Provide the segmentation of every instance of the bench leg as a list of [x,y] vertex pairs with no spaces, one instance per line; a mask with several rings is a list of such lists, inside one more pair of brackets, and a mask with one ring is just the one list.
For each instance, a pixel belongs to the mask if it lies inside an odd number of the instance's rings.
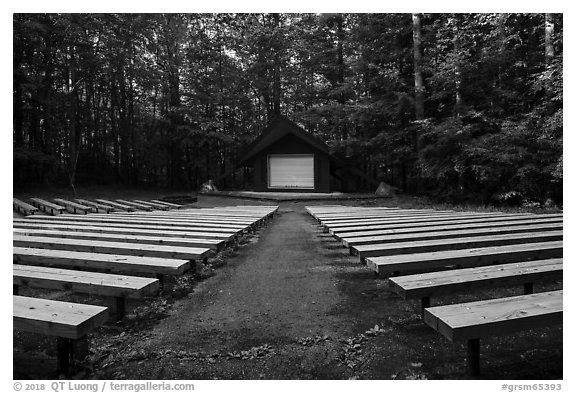
[[429,308],[431,303],[430,298],[431,297],[424,297],[422,298],[421,299],[421,313],[423,317],[424,313],[425,308]]
[[533,283],[524,283],[524,294],[533,294],[534,292]]
[[81,360],[85,358],[88,354],[88,341],[86,336],[75,340],[73,339],[58,337],[57,340],[57,359],[58,371],[63,374],[69,375],[71,366],[76,359]]
[[156,274],[156,277],[159,281],[160,292],[164,290],[164,286],[165,276],[164,274]]
[[126,310],[126,302],[125,298],[121,297],[110,297],[108,302],[110,310],[110,321],[115,322],[119,321],[125,316]]
[[468,355],[467,359],[468,365],[468,371],[470,375],[475,376],[480,376],[480,339],[469,339],[467,342],[467,347]]

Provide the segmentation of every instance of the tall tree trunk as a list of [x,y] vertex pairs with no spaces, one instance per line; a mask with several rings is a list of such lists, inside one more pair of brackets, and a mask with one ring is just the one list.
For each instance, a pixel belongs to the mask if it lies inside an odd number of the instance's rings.
[[544,38],[545,45],[545,62],[547,67],[550,66],[555,54],[553,41],[554,37],[554,27],[555,29],[553,18],[553,14],[549,13],[545,13],[545,40]]
[[[344,15],[340,14],[336,17],[337,33],[337,54],[338,76],[338,86],[340,90],[339,99],[339,103],[343,108],[345,104],[345,96],[343,90],[344,80],[344,47],[343,43],[344,39]],[[346,118],[342,118],[339,120],[341,131],[341,140],[348,140],[348,130],[346,120]],[[351,151],[347,150],[347,156],[351,155]]]
[[[421,34],[421,15],[417,13],[412,13],[413,29],[413,46],[414,68],[415,108],[415,115],[416,121],[420,121],[425,118],[424,105],[424,89],[422,63],[422,52],[421,45],[422,41]],[[414,147],[417,157],[421,149],[421,134],[420,129],[421,125],[417,124],[414,128]],[[406,168],[403,162],[402,169],[402,180],[404,191],[406,188]],[[416,175],[416,186],[418,194],[422,191],[422,183],[420,178]]]
[[463,109],[462,91],[461,93],[462,84],[461,61],[461,55],[460,24],[460,17],[457,13],[452,16],[454,17],[453,36],[454,55],[455,61],[454,67],[455,89],[455,104],[454,111],[457,117],[461,117]]
[[[280,47],[279,49],[280,43],[276,42],[274,49],[273,77],[273,114],[278,117],[281,113],[281,66]],[[279,29],[281,25],[280,16],[278,13],[274,13],[273,16],[275,29]]]
[[80,133],[78,129],[77,119],[78,105],[78,101],[77,88],[78,84],[76,67],[75,48],[71,45],[69,48],[69,58],[70,62],[69,69],[69,76],[68,95],[70,103],[69,106],[69,120],[70,126],[69,149],[68,165],[67,168],[69,184],[73,192],[74,198],[77,195],[75,185],[76,170],[80,151]]
[[417,13],[412,13],[413,29],[413,46],[414,68],[415,105],[415,114],[416,120],[423,120],[425,116],[424,111],[424,86],[423,81],[422,58],[421,41],[422,43],[421,32],[421,15]]

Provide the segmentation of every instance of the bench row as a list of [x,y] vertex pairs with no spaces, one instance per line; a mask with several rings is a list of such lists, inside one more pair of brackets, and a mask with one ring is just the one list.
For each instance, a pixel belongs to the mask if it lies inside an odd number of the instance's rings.
[[[15,220],[13,243],[14,329],[54,336],[58,342],[58,364],[61,371],[66,373],[78,346],[87,346],[86,335],[96,327],[109,320],[114,321],[124,316],[127,298],[154,295],[161,287],[165,275],[181,275],[193,267],[195,260],[204,259],[211,253],[211,248],[216,250],[244,229],[269,218],[276,212],[277,206],[262,208],[230,208],[211,211],[233,215],[238,212],[240,217],[250,217],[246,222],[232,230],[209,232],[216,237],[193,239],[194,233],[188,230],[194,227],[168,226],[170,230],[162,230],[163,226],[154,226],[156,232],[150,233],[143,229],[119,226],[105,222],[95,222],[85,226],[76,221],[58,220],[59,223],[71,223],[75,225],[52,224],[48,221],[31,219]],[[18,296],[19,289],[24,286],[77,292],[106,297],[109,307],[103,307]],[[77,228],[91,228],[87,232]],[[146,233],[153,236],[145,236],[141,233]]]
[[[330,206],[326,208],[312,207],[308,209],[321,225],[341,241],[354,254],[358,254],[375,273],[390,275],[389,286],[404,299],[420,299],[424,321],[451,341],[468,340],[468,368],[474,376],[480,373],[479,351],[481,338],[526,329],[562,323],[562,291],[533,294],[534,282],[561,280],[563,272],[562,263],[562,215],[514,215],[475,213],[439,212],[374,208],[368,209]],[[525,295],[511,298],[486,300],[468,303],[430,307],[433,296],[499,285],[523,285]],[[421,271],[419,274],[401,275]]]
[[75,214],[86,214],[92,212],[100,212],[109,213],[115,210],[128,211],[142,210],[146,211],[159,210],[178,209],[182,207],[181,205],[158,200],[142,201],[144,200],[134,200],[132,201],[119,199],[115,201],[100,199],[93,201],[82,199],[70,200],[59,198],[54,199],[55,203],[39,198],[31,198],[29,204],[17,198],[13,198],[13,206],[16,211],[24,215],[32,215],[40,211],[54,215],[63,213],[65,211]]

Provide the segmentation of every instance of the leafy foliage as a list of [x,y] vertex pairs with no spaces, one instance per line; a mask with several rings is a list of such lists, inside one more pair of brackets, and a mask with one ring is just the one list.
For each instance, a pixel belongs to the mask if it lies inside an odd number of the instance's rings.
[[546,36],[543,14],[425,14],[421,18],[425,119],[416,120],[414,85],[414,48],[411,14],[13,14],[14,186],[37,182],[100,182],[196,189],[209,178],[222,187],[249,187],[250,171],[234,171],[236,159],[244,148],[277,115],[288,116],[329,144],[333,150],[371,177],[395,185],[407,192],[423,192],[447,201],[467,201],[483,203],[562,202],[563,16],[549,14],[554,30]]

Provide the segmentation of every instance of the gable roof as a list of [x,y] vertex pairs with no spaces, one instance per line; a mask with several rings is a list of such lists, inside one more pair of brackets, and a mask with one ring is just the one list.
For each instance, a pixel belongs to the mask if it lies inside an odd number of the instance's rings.
[[287,135],[293,135],[316,148],[325,154],[330,155],[328,146],[320,140],[290,120],[282,116],[279,116],[249,145],[240,157],[236,165],[241,165],[256,155],[281,139]]

